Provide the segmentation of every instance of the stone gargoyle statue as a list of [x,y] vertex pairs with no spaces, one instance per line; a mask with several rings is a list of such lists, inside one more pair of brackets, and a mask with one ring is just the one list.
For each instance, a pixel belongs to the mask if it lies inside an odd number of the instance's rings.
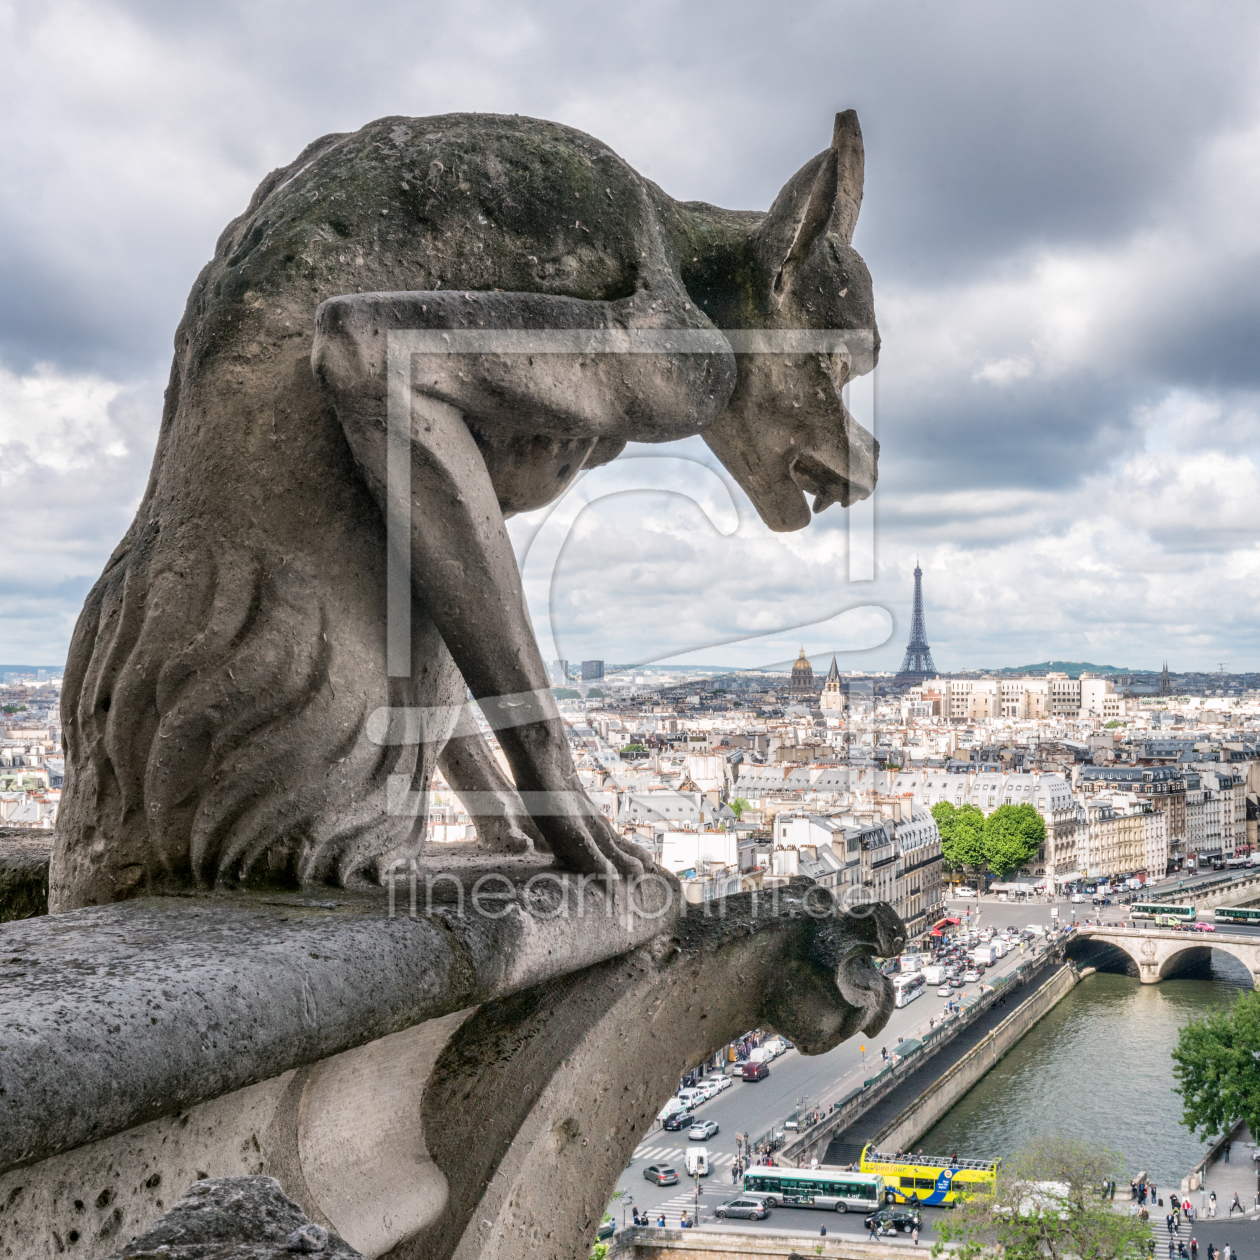
[[[652,861],[595,812],[545,801],[585,801],[532,631],[504,518],[551,503],[582,469],[612,461],[628,441],[662,442],[700,433],[773,530],[799,530],[816,510],[866,497],[875,486],[877,446],[841,403],[848,376],[871,368],[878,350],[869,273],[850,243],[863,193],[863,146],[856,116],[837,114],[831,144],[789,179],[767,214],[674,201],[593,137],[546,121],[488,114],[381,119],[352,134],[327,135],[264,180],[197,279],[175,338],[175,353],[151,475],[134,521],[87,598],[70,646],[63,696],[67,782],[53,855],[49,904],[56,911],[166,890],[239,885],[377,882],[384,867],[421,850],[425,819],[390,808],[391,787],[422,801],[435,765],[472,807],[481,846],[494,853],[549,848],[562,868],[617,876],[646,871]],[[656,334],[654,353],[417,353],[405,380],[409,545],[401,550],[410,587],[410,661],[403,671],[387,666],[388,340],[398,330],[577,334]],[[771,337],[794,329],[865,332],[865,354]],[[465,704],[469,690],[495,728],[515,783],[500,771]]]

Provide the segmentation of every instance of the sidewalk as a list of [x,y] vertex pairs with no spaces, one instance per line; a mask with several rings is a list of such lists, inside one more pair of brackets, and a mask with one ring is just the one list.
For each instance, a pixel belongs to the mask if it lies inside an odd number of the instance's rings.
[[1005,1005],[995,1004],[924,1063],[919,1069],[903,1078],[895,1089],[847,1127],[833,1135],[821,1162],[828,1165],[846,1165],[859,1159],[863,1146],[884,1128],[914,1099],[923,1093],[1044,983],[1060,969],[1053,966],[1042,974],[1037,985],[1021,985],[1009,994]]
[[1217,1194],[1217,1220],[1226,1218],[1229,1206],[1236,1191],[1246,1210],[1246,1215],[1253,1219],[1260,1219],[1260,1213],[1257,1209],[1257,1170],[1260,1166],[1251,1158],[1257,1151],[1256,1140],[1244,1124],[1236,1130],[1231,1140],[1232,1150],[1228,1161],[1223,1157],[1224,1145],[1211,1156],[1204,1178],[1204,1188],[1190,1193],[1190,1200],[1203,1220],[1207,1219],[1206,1208],[1201,1208],[1210,1192]]

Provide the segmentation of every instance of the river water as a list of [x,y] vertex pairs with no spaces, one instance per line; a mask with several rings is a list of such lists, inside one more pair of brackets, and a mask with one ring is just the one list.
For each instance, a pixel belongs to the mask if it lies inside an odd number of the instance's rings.
[[1181,1122],[1181,1098],[1174,1093],[1171,1055],[1180,1029],[1190,1018],[1232,1001],[1251,981],[1235,961],[1215,953],[1195,978],[1178,978],[1147,986],[1122,974],[1097,972],[1080,983],[914,1146],[932,1154],[958,1153],[966,1158],[1005,1158],[1036,1136],[1062,1136],[1119,1152],[1130,1175],[1146,1169],[1160,1186],[1175,1185],[1197,1164],[1205,1148]]

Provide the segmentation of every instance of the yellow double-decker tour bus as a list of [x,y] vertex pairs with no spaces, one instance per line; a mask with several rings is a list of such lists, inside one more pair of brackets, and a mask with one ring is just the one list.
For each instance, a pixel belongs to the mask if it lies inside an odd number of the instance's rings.
[[1000,1161],[980,1161],[961,1159],[956,1156],[940,1157],[906,1153],[896,1154],[876,1152],[868,1145],[862,1152],[860,1168],[863,1173],[879,1174],[883,1177],[887,1196],[892,1202],[942,1205],[979,1194],[994,1194],[997,1171]]

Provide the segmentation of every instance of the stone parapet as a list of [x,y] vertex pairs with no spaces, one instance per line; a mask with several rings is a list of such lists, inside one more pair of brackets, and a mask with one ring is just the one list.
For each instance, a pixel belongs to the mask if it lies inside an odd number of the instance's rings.
[[[904,1260],[908,1247],[869,1242],[849,1236],[806,1234],[802,1232],[724,1231],[709,1229],[664,1229],[653,1227],[633,1227],[617,1234],[606,1260],[679,1260],[683,1257],[699,1256],[711,1260],[750,1260],[754,1257],[780,1257],[784,1260],[803,1260],[807,1256],[835,1257],[839,1260]],[[926,1254],[931,1249],[925,1245],[922,1249]]]
[[48,885],[52,837],[52,832],[3,827],[0,831],[0,923],[47,914]]
[[806,1053],[821,1053],[861,1028],[878,1031],[891,1009],[891,989],[870,961],[899,949],[905,929],[884,905],[860,917],[841,913],[828,892],[799,879],[771,896],[740,895],[717,907],[676,908],[658,917],[624,916],[620,890],[607,907],[587,887],[585,913],[577,914],[576,890],[518,880],[490,904],[496,917],[463,915],[451,903],[410,919],[403,890],[391,920],[386,893],[304,898],[170,898],[74,912],[0,927],[0,1114],[7,1171],[0,1173],[0,1254],[54,1257],[69,1240],[85,1260],[105,1256],[152,1225],[194,1180],[272,1175],[302,1211],[367,1257],[481,1260],[585,1254],[617,1177],[684,1071],[751,1026],[780,1028]]

